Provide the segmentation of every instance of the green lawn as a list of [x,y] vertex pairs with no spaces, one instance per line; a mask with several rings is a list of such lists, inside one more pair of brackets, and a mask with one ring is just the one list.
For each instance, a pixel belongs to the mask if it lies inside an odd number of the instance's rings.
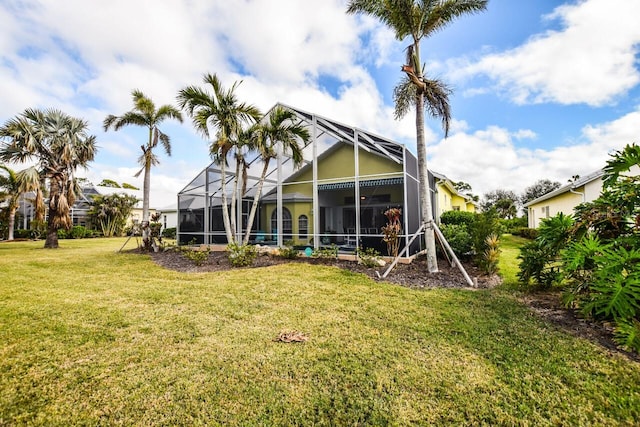
[[510,288],[517,288],[519,285],[517,277],[517,274],[519,270],[519,261],[517,258],[520,252],[519,249],[522,245],[529,241],[521,237],[505,234],[500,238],[500,275],[502,276],[505,287]]
[[[528,312],[504,291],[437,290],[419,291],[373,281],[363,276],[325,266],[294,264],[219,273],[187,274],[160,269],[146,256],[116,253],[123,239],[61,241],[60,250],[43,250],[41,242],[0,243],[0,425],[363,425],[634,425],[640,417],[640,365],[559,331]],[[286,344],[272,340],[284,330],[301,330],[310,336],[306,343]]]

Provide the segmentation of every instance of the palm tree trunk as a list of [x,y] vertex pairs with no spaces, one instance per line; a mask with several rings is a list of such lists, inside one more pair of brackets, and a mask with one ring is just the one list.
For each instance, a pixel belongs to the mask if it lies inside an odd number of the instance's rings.
[[241,158],[236,158],[236,165],[234,185],[234,189],[232,195],[230,210],[230,223],[234,240],[237,236],[237,229],[238,231],[237,222],[237,197],[239,185],[239,181],[241,165]]
[[59,247],[57,231],[57,218],[59,214],[56,204],[52,202],[60,197],[61,190],[62,190],[56,178],[52,177],[50,180],[49,201],[50,199],[49,206],[47,228],[47,233],[44,248],[54,249]]
[[257,209],[258,203],[266,176],[268,169],[270,158],[267,158],[264,162],[264,166],[257,189],[256,193],[254,197],[250,213],[248,219],[247,229],[244,237],[243,244],[247,245],[249,241],[253,223]]
[[[427,159],[425,138],[424,134],[425,130],[424,109],[424,95],[419,89],[416,98],[416,140],[419,174],[419,178],[421,186],[420,203],[421,203],[422,221],[425,226],[425,238],[427,262],[427,266],[430,273],[438,272],[436,252],[435,236],[433,228],[433,218],[430,185],[428,177]],[[414,66],[418,79],[422,78],[422,73],[419,56],[419,44],[416,40],[414,43],[414,52],[416,52],[417,60]]]
[[13,208],[12,207],[9,211],[8,226],[8,239],[9,241],[14,240],[14,235],[15,219],[17,208],[17,206]]
[[148,249],[149,247],[150,235],[149,222],[150,218],[149,209],[150,185],[150,175],[151,163],[149,159],[146,159],[145,164],[143,187],[143,207],[142,230],[142,238],[143,246]]
[[220,170],[221,170],[221,182],[222,202],[222,206],[223,222],[225,229],[227,239],[227,243],[230,244],[234,242],[234,236],[232,232],[229,217],[229,213],[227,208],[226,185],[226,174],[225,159],[222,159]]

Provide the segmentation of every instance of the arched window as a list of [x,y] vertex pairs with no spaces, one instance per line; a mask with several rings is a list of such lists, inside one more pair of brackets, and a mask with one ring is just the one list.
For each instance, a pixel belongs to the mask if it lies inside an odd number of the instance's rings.
[[[283,207],[282,212],[283,236],[284,240],[291,239],[292,227],[292,219],[290,211],[285,207]],[[277,220],[277,208],[272,212],[271,219],[271,230],[274,235],[277,234],[278,229]]]
[[308,236],[308,217],[305,215],[300,215],[298,219],[298,230],[300,239],[306,239]]

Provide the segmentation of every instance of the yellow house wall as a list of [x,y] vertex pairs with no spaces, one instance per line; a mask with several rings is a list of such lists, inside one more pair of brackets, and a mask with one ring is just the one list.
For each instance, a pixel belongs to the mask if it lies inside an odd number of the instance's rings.
[[[567,215],[572,215],[574,207],[583,202],[590,202],[596,199],[600,196],[602,189],[602,179],[598,178],[574,190],[575,192],[583,194],[576,194],[569,192],[564,193],[555,197],[543,201],[534,205],[529,206],[529,227],[536,228],[540,225],[541,220],[547,215],[542,216],[542,208],[549,205],[549,216],[552,217],[561,212]],[[636,176],[640,174],[640,167],[634,165],[627,174]]]
[[[581,203],[582,203],[582,195],[567,192],[557,196],[529,206],[529,227],[534,228],[538,228],[541,221],[547,217],[546,210],[542,210],[549,206],[549,213],[548,217],[552,217],[561,212],[566,215],[572,215],[574,207]],[[582,193],[584,190],[584,186],[574,190]]]
[[451,209],[455,209],[457,207],[460,211],[464,211],[473,212],[475,211],[474,206],[474,205],[470,203],[464,198],[458,195],[453,195],[452,193],[451,198]]
[[[309,239],[313,236],[313,231],[312,202],[283,202],[283,206],[291,212],[292,222],[292,231],[294,242],[297,244],[303,244],[308,243]],[[271,228],[271,216],[277,207],[277,203],[271,203],[264,206],[266,215],[265,215],[263,220],[262,229],[267,231],[273,240],[277,239]],[[305,237],[301,237],[295,236],[300,233],[298,220],[301,215],[306,215],[308,222],[308,235]]]
[[[318,165],[318,180],[335,180],[352,181],[355,175],[354,156],[354,152],[353,147],[342,143],[335,151],[325,158],[320,161]],[[360,176],[399,173],[403,172],[402,165],[382,157],[360,149],[358,153]],[[312,195],[312,186],[313,172],[311,166],[296,178],[297,183],[283,183],[283,193],[299,193],[311,197]]]

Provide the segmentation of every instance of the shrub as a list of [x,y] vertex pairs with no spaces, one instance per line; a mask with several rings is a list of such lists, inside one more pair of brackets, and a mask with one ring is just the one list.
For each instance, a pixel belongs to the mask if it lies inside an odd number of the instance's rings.
[[79,226],[73,226],[68,232],[68,236],[73,239],[79,239],[84,238],[91,235],[91,231],[86,229],[84,226],[77,225]]
[[249,245],[239,245],[235,243],[231,243],[227,246],[228,258],[232,266],[237,267],[244,267],[253,265],[258,253],[255,246]]
[[17,229],[15,230],[14,231],[14,238],[18,239],[18,238],[22,239],[25,238],[29,238],[31,234],[31,230],[25,229]]
[[381,261],[380,253],[374,248],[369,247],[364,249],[360,246],[357,250],[357,255],[359,263],[369,268],[378,267],[380,266],[380,259]]
[[538,236],[538,230],[533,228],[523,227],[519,227],[511,231],[512,234],[518,236],[529,239],[533,240],[534,239]]
[[469,254],[473,251],[473,239],[468,229],[467,225],[461,223],[459,224],[444,224],[441,226],[441,230],[445,238],[454,252],[459,258]]
[[57,232],[58,238],[61,239],[67,239],[68,237],[68,235],[67,230],[63,229],[58,229]]
[[440,217],[441,224],[454,225],[464,225],[469,227],[473,224],[475,220],[476,214],[470,212],[460,211],[447,211],[442,213]]
[[203,251],[201,250],[196,250],[189,248],[183,248],[182,251],[183,256],[184,256],[193,262],[195,265],[200,266],[204,264],[208,259],[210,252],[209,248]]
[[175,239],[176,237],[177,231],[176,227],[170,227],[172,228],[167,228],[163,230],[162,235],[162,237],[170,239]]
[[289,259],[294,259],[298,257],[299,256],[299,252],[298,250],[294,248],[293,241],[289,240],[285,242],[285,246],[279,249],[279,255],[284,258]]
[[516,234],[517,230],[528,227],[528,221],[527,217],[519,217],[507,219],[501,219],[500,222],[506,233]]
[[470,230],[473,241],[473,249],[478,264],[482,264],[482,256],[488,248],[487,243],[487,238],[492,235],[501,236],[503,233],[503,229],[500,223],[496,210],[492,208],[486,212],[476,215]]
[[329,259],[333,259],[337,258],[338,254],[338,248],[334,243],[329,247],[322,247],[314,250],[311,257],[328,260]]

